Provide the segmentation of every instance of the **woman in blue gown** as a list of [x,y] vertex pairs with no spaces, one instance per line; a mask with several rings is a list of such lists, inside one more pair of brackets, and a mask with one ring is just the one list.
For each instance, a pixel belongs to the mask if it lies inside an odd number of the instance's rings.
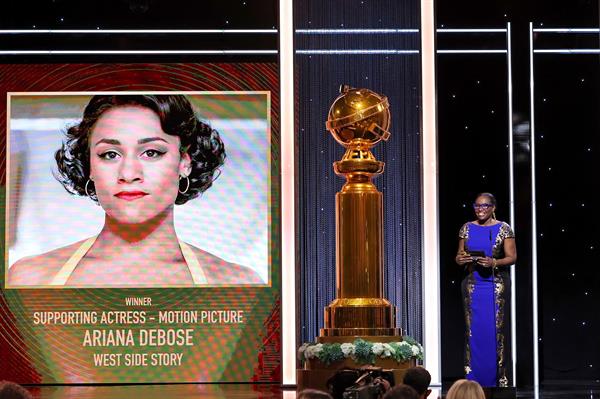
[[474,380],[486,387],[508,386],[509,346],[510,316],[510,281],[509,266],[516,262],[516,248],[514,234],[509,224],[495,219],[496,199],[491,193],[481,193],[477,197],[473,206],[477,220],[463,224],[460,230],[458,252],[455,262],[464,266],[468,272],[462,283],[462,291],[466,325],[465,360],[465,374],[467,379]]

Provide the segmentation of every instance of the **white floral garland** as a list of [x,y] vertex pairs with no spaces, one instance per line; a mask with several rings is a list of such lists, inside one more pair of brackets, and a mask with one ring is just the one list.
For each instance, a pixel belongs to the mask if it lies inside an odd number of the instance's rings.
[[[407,336],[403,341],[382,343],[383,342],[370,342],[358,339],[352,343],[333,344],[327,343],[304,343],[298,350],[298,356],[300,360],[304,361],[312,359],[317,359],[329,363],[335,361],[351,358],[359,363],[367,363],[371,362],[376,358],[393,358],[400,362],[412,359],[423,359],[424,350],[421,344]],[[361,346],[360,353],[357,353],[357,346]],[[335,346],[335,345],[339,345],[339,349]],[[364,350],[368,350],[367,354]]]

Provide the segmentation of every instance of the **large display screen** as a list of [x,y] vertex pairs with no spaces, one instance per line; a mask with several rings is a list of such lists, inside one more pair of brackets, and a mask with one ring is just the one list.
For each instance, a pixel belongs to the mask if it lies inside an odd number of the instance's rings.
[[275,64],[225,64],[3,65],[0,71],[0,85],[3,89],[4,187],[4,243],[0,321],[0,377],[26,383],[221,382],[279,381],[279,243],[278,82]]

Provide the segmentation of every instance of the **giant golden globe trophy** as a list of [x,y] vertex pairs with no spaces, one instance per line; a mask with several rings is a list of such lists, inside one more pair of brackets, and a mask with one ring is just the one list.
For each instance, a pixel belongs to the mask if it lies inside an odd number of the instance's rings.
[[[321,330],[315,346],[309,348],[311,356],[304,354],[304,367],[298,370],[298,389],[309,388],[326,389],[326,382],[340,367],[361,367],[361,362],[356,362],[356,357],[349,356],[334,362],[324,362],[312,354],[322,350],[325,344],[348,344],[360,339],[369,342],[399,344],[402,340],[401,330],[395,327],[396,310],[394,305],[384,298],[383,289],[384,285],[383,214],[383,196],[372,182],[373,178],[383,173],[384,163],[375,159],[370,150],[378,142],[389,138],[390,116],[388,98],[367,89],[357,89],[344,85],[330,109],[326,126],[335,139],[347,149],[340,161],[334,162],[333,167],[336,174],[345,178],[346,182],[336,196],[336,298],[325,310],[325,326]],[[369,363],[390,370],[394,373],[396,382],[400,382],[406,368],[415,364],[414,357],[400,363],[397,358],[373,356]]]

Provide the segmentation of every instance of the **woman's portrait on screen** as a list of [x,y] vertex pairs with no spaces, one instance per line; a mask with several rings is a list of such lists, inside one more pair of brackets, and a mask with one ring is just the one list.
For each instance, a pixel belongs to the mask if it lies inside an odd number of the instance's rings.
[[[219,183],[228,159],[228,150],[220,133],[198,117],[190,100],[183,94],[104,94],[91,97],[80,120],[66,128],[61,145],[54,152],[53,176],[70,195],[83,197],[99,206],[104,214],[98,233],[67,245],[37,255],[22,257],[8,269],[7,286],[55,286],[78,287],[230,285],[263,284],[264,280],[254,268],[225,259],[178,237],[175,224],[175,207],[190,202],[202,202],[203,194]],[[195,225],[194,232],[198,235],[210,234],[209,226]],[[74,224],[87,218],[82,214]],[[64,226],[66,233],[73,227]]]

